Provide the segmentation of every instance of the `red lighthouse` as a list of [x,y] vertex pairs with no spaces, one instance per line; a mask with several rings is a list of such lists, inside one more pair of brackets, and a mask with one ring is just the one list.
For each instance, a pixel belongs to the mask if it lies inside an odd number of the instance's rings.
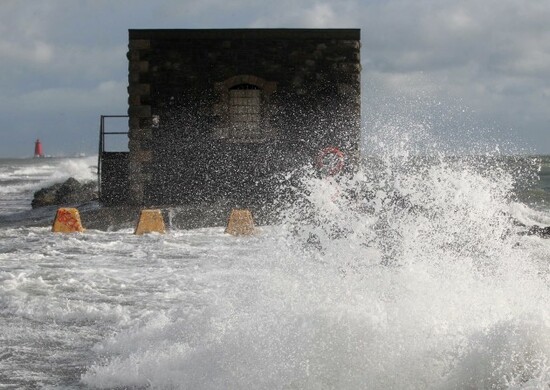
[[35,147],[34,156],[35,158],[44,157],[42,146],[42,145],[39,139],[37,139],[35,143]]

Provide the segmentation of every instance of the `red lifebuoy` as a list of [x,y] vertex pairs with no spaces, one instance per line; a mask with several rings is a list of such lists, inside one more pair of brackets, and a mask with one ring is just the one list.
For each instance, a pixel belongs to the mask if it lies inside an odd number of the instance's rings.
[[[327,175],[334,176],[342,170],[344,166],[344,161],[345,157],[342,151],[336,147],[330,146],[321,150],[317,158],[317,167],[320,169],[328,169]],[[325,162],[325,158],[330,155],[334,157],[338,160],[331,166],[333,167],[328,167]]]

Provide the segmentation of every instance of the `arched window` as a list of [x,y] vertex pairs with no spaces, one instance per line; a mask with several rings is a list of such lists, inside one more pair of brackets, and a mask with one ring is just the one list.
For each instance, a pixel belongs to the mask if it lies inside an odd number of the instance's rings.
[[250,84],[239,84],[229,89],[229,106],[230,138],[236,141],[252,141],[262,139],[263,135],[261,129],[261,91],[258,86]]
[[215,84],[215,88],[218,98],[213,109],[215,121],[213,129],[213,137],[217,139],[240,143],[264,142],[276,137],[276,130],[271,127],[271,118],[274,108],[271,102],[271,95],[276,91],[276,83],[265,80],[256,76],[248,75],[239,75]]

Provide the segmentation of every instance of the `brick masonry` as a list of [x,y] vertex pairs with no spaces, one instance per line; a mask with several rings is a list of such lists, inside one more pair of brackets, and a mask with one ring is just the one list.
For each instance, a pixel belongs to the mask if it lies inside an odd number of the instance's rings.
[[[234,198],[236,204],[266,202],[274,195],[278,176],[302,165],[312,163],[321,149],[327,146],[336,146],[346,154],[348,167],[358,158],[360,137],[360,31],[353,29],[233,29],[229,30],[129,30],[129,64],[128,110],[129,120],[129,203],[143,205],[181,204]],[[265,137],[249,142],[234,141],[229,136],[231,128],[228,106],[230,89],[239,84],[249,84],[261,90],[261,124]]]

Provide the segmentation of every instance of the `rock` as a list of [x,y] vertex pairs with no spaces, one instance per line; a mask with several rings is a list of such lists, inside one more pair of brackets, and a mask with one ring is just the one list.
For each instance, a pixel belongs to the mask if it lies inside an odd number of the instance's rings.
[[56,193],[55,204],[58,205],[77,202],[74,198],[78,197],[78,193],[80,188],[80,183],[75,179],[71,177],[64,182],[59,188]]
[[532,236],[532,235],[547,239],[550,239],[550,226],[543,227],[536,225],[529,226],[519,221],[514,218],[510,217],[512,224],[526,230],[524,230],[518,234],[522,235]]
[[538,226],[534,226],[530,227],[527,233],[529,235],[534,235],[538,236],[542,238],[550,238],[550,226],[546,227],[542,227]]
[[34,193],[34,197],[31,203],[32,209],[40,207],[48,206],[56,204],[56,195],[57,191],[61,186],[61,184],[54,184],[52,186],[40,189],[40,190]]
[[54,205],[64,205],[82,203],[96,199],[97,199],[97,188],[96,183],[92,181],[83,183],[71,177],[61,184],[55,184],[49,187],[41,189],[34,194],[34,198],[31,203],[32,208],[35,208]]

